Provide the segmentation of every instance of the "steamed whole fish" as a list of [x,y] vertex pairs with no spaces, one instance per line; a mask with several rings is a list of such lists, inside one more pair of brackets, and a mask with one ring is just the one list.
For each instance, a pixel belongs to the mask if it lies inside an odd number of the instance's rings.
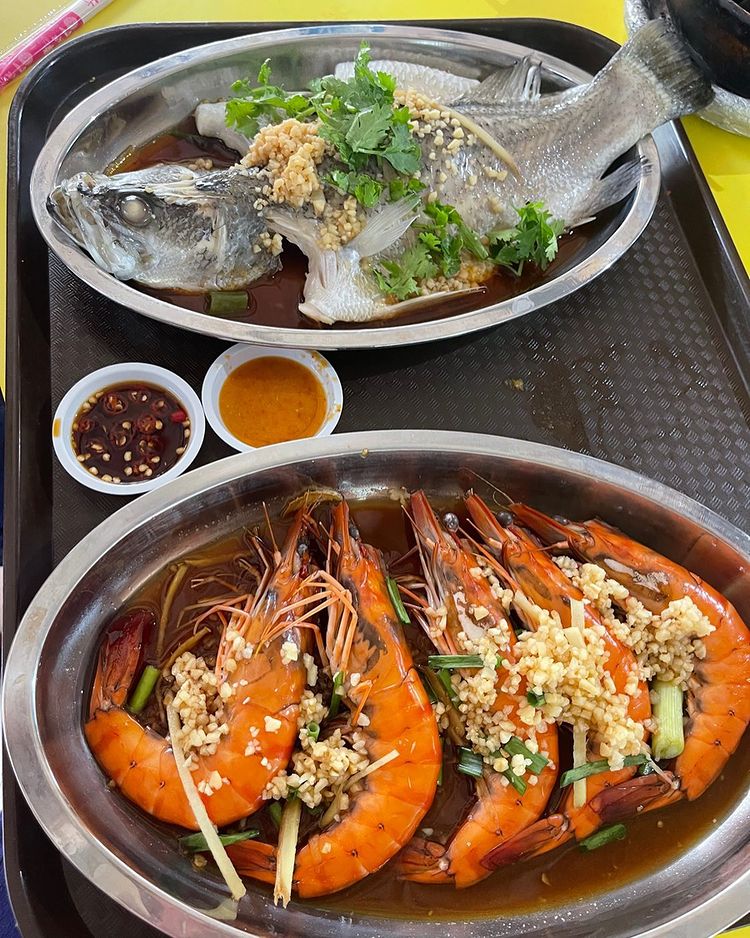
[[[669,120],[706,105],[711,89],[672,28],[663,21],[652,21],[635,35],[588,85],[540,97],[540,64],[528,59],[478,82],[409,63],[381,63],[398,86],[391,107],[409,107],[409,134],[392,125],[393,138],[370,132],[373,157],[363,170],[346,173],[353,163],[341,166],[349,135],[323,146],[317,136],[319,126],[280,114],[269,122],[265,113],[249,134],[233,128],[235,145],[250,144],[242,166],[161,182],[133,172],[106,177],[83,174],[60,185],[49,199],[54,214],[101,267],[120,277],[147,285],[197,291],[243,287],[279,264],[267,248],[271,231],[300,246],[310,262],[301,313],[320,322],[359,322],[391,318],[414,305],[474,289],[492,272],[492,237],[510,238],[520,207],[542,203],[559,230],[583,223],[630,193],[643,172],[638,163],[627,163],[605,176],[612,163],[651,130]],[[196,115],[200,132],[228,139],[217,105],[202,105]],[[405,150],[417,143],[418,171],[401,159],[390,162],[382,141],[398,139]],[[368,134],[367,119],[382,116],[377,103],[351,107],[360,140]],[[375,91],[386,81],[369,72]],[[436,229],[441,205],[450,211]],[[420,191],[410,191],[411,179],[419,179]],[[348,70],[339,68],[341,87]],[[298,192],[288,183],[298,179]]]

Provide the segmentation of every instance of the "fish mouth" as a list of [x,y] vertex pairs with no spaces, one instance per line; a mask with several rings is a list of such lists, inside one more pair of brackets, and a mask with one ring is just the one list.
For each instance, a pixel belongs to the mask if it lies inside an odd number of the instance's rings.
[[129,280],[134,278],[138,262],[112,235],[98,212],[92,210],[87,204],[83,193],[77,190],[72,192],[67,190],[63,185],[58,185],[47,198],[47,210],[53,219],[79,247],[83,248],[102,269],[121,280]]

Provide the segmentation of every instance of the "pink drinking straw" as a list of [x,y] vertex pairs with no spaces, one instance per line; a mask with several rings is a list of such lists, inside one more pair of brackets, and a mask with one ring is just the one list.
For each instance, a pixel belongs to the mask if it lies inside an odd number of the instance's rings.
[[109,4],[112,0],[75,0],[67,8],[55,14],[39,28],[21,40],[0,57],[0,89],[19,76],[62,40],[74,32],[90,19],[101,9]]

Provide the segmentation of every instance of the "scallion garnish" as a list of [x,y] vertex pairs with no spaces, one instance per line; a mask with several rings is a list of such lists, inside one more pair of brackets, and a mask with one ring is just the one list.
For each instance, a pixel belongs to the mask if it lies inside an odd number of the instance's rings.
[[545,698],[544,694],[538,694],[531,690],[529,690],[526,695],[527,700],[529,704],[537,708],[542,706],[545,702]]
[[148,702],[158,680],[160,673],[160,669],[152,665],[146,665],[127,706],[128,710],[132,713],[136,714],[141,712]]
[[484,659],[479,655],[432,655],[428,657],[428,665],[433,668],[450,670],[464,668],[482,668],[484,665]]
[[625,825],[621,824],[616,824],[609,827],[603,828],[579,843],[579,847],[585,850],[592,851],[600,847],[612,842],[625,839],[627,832]]
[[421,670],[419,672],[420,679],[431,704],[436,703],[438,700],[437,696],[429,680]]
[[455,703],[457,699],[457,696],[452,683],[449,671],[445,669],[440,669],[437,673],[439,679],[446,691],[451,701]]
[[395,579],[389,577],[386,582],[388,594],[399,621],[403,624],[410,624],[410,619],[402,601],[397,584]]
[[[210,850],[205,838],[203,834],[199,832],[194,834],[188,835],[180,838],[179,843],[183,848],[192,852],[205,852]],[[219,834],[219,839],[223,846],[228,846],[240,842],[258,837],[260,833],[258,829],[249,829],[242,832]]]
[[320,727],[318,723],[314,722],[311,722],[306,726],[308,737],[314,741],[317,741],[319,736],[320,731]]
[[533,774],[539,775],[548,764],[549,760],[539,753],[533,753],[518,737],[511,737],[509,741],[503,745],[503,749],[511,756],[520,754],[530,763],[528,767]]
[[647,759],[647,761],[639,767],[637,775],[644,776],[652,774],[656,771],[656,767],[654,763],[651,759]]
[[516,790],[520,795],[524,795],[527,789],[527,784],[524,779],[519,776],[509,768],[501,772],[509,782]]
[[681,754],[684,748],[683,711],[683,691],[679,686],[659,681],[654,681],[652,688],[655,698],[653,713],[657,726],[652,738],[652,749],[655,761],[664,760],[673,758]]
[[459,760],[457,765],[457,769],[464,774],[477,778],[482,776],[484,764],[482,757],[477,754],[470,749],[462,747],[459,750]]
[[207,312],[212,315],[221,315],[242,312],[248,309],[248,295],[246,291],[213,291],[208,294],[208,303]]
[[[610,767],[609,762],[605,759],[585,763],[577,767],[570,769],[563,773],[560,780],[560,787],[565,787],[575,782],[603,772],[609,771]],[[641,754],[640,755],[628,756],[624,758],[624,767],[639,766],[645,765],[649,761],[647,755]]]
[[336,716],[338,712],[343,694],[342,688],[344,679],[344,672],[338,671],[334,674],[331,701],[329,708],[328,715],[331,718]]
[[272,820],[277,829],[279,828],[281,823],[282,809],[281,803],[277,801],[272,801],[268,809]]

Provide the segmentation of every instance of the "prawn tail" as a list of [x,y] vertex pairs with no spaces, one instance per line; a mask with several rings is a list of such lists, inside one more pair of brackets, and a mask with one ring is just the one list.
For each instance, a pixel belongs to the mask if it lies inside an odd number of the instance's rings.
[[227,847],[227,852],[239,874],[262,882],[274,884],[276,875],[276,848],[272,845],[256,840],[247,840]]
[[541,819],[518,833],[507,841],[491,850],[482,861],[482,865],[491,870],[538,856],[558,847],[570,840],[573,836],[573,830],[570,819],[565,814],[553,814]]
[[438,843],[419,837],[413,837],[409,844],[401,851],[397,861],[397,874],[399,879],[429,884],[448,884],[454,881],[449,871],[449,864],[445,858],[446,848]]
[[145,629],[155,625],[154,613],[146,609],[137,609],[129,612],[116,621],[106,635],[99,652],[96,671],[91,694],[89,716],[93,717],[97,710],[107,710],[113,707],[122,707],[126,702],[129,690],[139,664]]
[[590,806],[604,825],[615,823],[640,813],[668,806],[684,797],[678,786],[676,777],[669,772],[635,777],[603,790],[591,799]]

